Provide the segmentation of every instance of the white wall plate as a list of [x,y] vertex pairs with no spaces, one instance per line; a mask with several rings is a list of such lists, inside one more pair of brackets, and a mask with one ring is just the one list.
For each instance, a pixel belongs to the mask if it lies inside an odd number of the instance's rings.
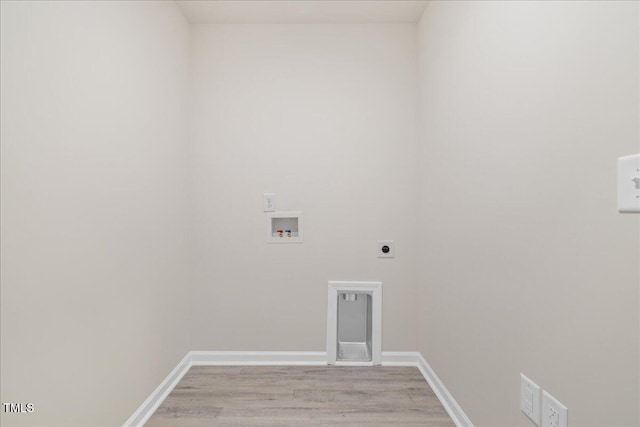
[[275,194],[273,193],[264,193],[263,196],[263,211],[266,212],[275,212]]
[[637,154],[618,158],[618,211],[622,213],[640,213],[640,154]]
[[568,409],[548,393],[544,390],[543,394],[542,409],[542,427],[568,427]]
[[531,419],[536,425],[540,426],[540,387],[521,373],[520,400],[521,411]]
[[395,258],[395,246],[393,240],[377,240],[377,258]]

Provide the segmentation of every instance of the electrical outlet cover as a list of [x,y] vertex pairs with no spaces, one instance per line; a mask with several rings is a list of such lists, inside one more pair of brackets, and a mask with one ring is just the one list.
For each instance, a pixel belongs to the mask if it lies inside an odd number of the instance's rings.
[[522,412],[528,417],[538,426],[540,426],[540,387],[521,373],[520,404]]
[[395,258],[395,246],[393,240],[377,240],[377,258]]
[[637,154],[618,158],[618,211],[621,213],[640,213],[640,154]]
[[264,193],[263,196],[263,208],[264,212],[275,212],[275,194],[273,193]]
[[542,407],[542,427],[568,427],[568,409],[548,393],[544,390],[543,394]]

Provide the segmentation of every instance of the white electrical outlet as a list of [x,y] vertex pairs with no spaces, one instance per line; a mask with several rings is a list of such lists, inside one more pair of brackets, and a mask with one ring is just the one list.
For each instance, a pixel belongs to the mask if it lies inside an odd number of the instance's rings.
[[640,213],[640,154],[621,157],[618,160],[618,211],[622,213]]
[[521,383],[520,392],[521,396],[520,401],[521,411],[531,419],[536,425],[540,426],[540,387],[521,373]]
[[552,396],[548,392],[544,391],[543,393],[542,408],[542,427],[568,427],[568,408],[559,402]]
[[377,258],[395,258],[395,246],[393,240],[377,240]]
[[273,193],[264,193],[263,196],[263,208],[264,212],[275,212],[275,194]]

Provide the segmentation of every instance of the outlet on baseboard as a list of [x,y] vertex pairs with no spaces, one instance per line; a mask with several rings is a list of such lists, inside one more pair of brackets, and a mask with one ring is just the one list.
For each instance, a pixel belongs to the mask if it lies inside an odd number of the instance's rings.
[[540,426],[541,417],[540,414],[541,410],[540,401],[540,387],[521,373],[521,400],[520,398],[521,411],[526,415],[538,426]]
[[542,409],[542,427],[568,427],[568,409],[548,393],[544,390],[543,394]]

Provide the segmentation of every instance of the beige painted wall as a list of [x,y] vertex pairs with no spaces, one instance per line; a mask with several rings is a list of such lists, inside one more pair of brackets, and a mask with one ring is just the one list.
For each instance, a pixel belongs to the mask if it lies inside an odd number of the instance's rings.
[[[35,414],[2,417],[2,425],[120,425],[189,350],[325,350],[327,280],[380,280],[384,282],[383,350],[420,350],[477,426],[532,426],[518,410],[518,373],[523,372],[570,407],[571,426],[634,426],[638,424],[639,218],[615,212],[615,157],[638,151],[638,4],[630,2],[432,2],[419,25],[196,25],[191,29],[171,2],[2,2],[1,6],[2,274],[2,401],[35,402]],[[261,195],[276,191],[278,209],[305,211],[304,245],[266,245]],[[375,239],[396,239],[396,260],[375,258]]]
[[2,414],[1,425],[80,426],[113,426],[122,424],[189,350],[186,315],[188,275],[187,260],[187,132],[188,24],[173,2],[1,2],[1,41],[2,257],[1,402],[34,403],[34,414]]
[[421,221],[422,306],[420,312],[420,350],[477,426],[509,427],[534,425],[519,411],[519,372],[524,373],[569,407],[570,426],[638,426],[638,359],[639,217],[616,213],[616,157],[638,152],[638,2],[480,2],[431,2],[420,22]]
[[[412,24],[318,25],[193,25],[192,30],[192,134],[194,146],[194,276],[192,302],[192,346],[194,350],[326,350],[327,281],[332,280],[382,280],[384,289],[383,310],[383,350],[408,350],[415,346],[416,275],[417,171],[416,155],[417,57],[417,26]],[[262,210],[262,192],[277,192],[277,210],[303,210],[305,243],[298,245],[265,244],[266,218]],[[376,259],[376,239],[395,239],[397,258]]]

